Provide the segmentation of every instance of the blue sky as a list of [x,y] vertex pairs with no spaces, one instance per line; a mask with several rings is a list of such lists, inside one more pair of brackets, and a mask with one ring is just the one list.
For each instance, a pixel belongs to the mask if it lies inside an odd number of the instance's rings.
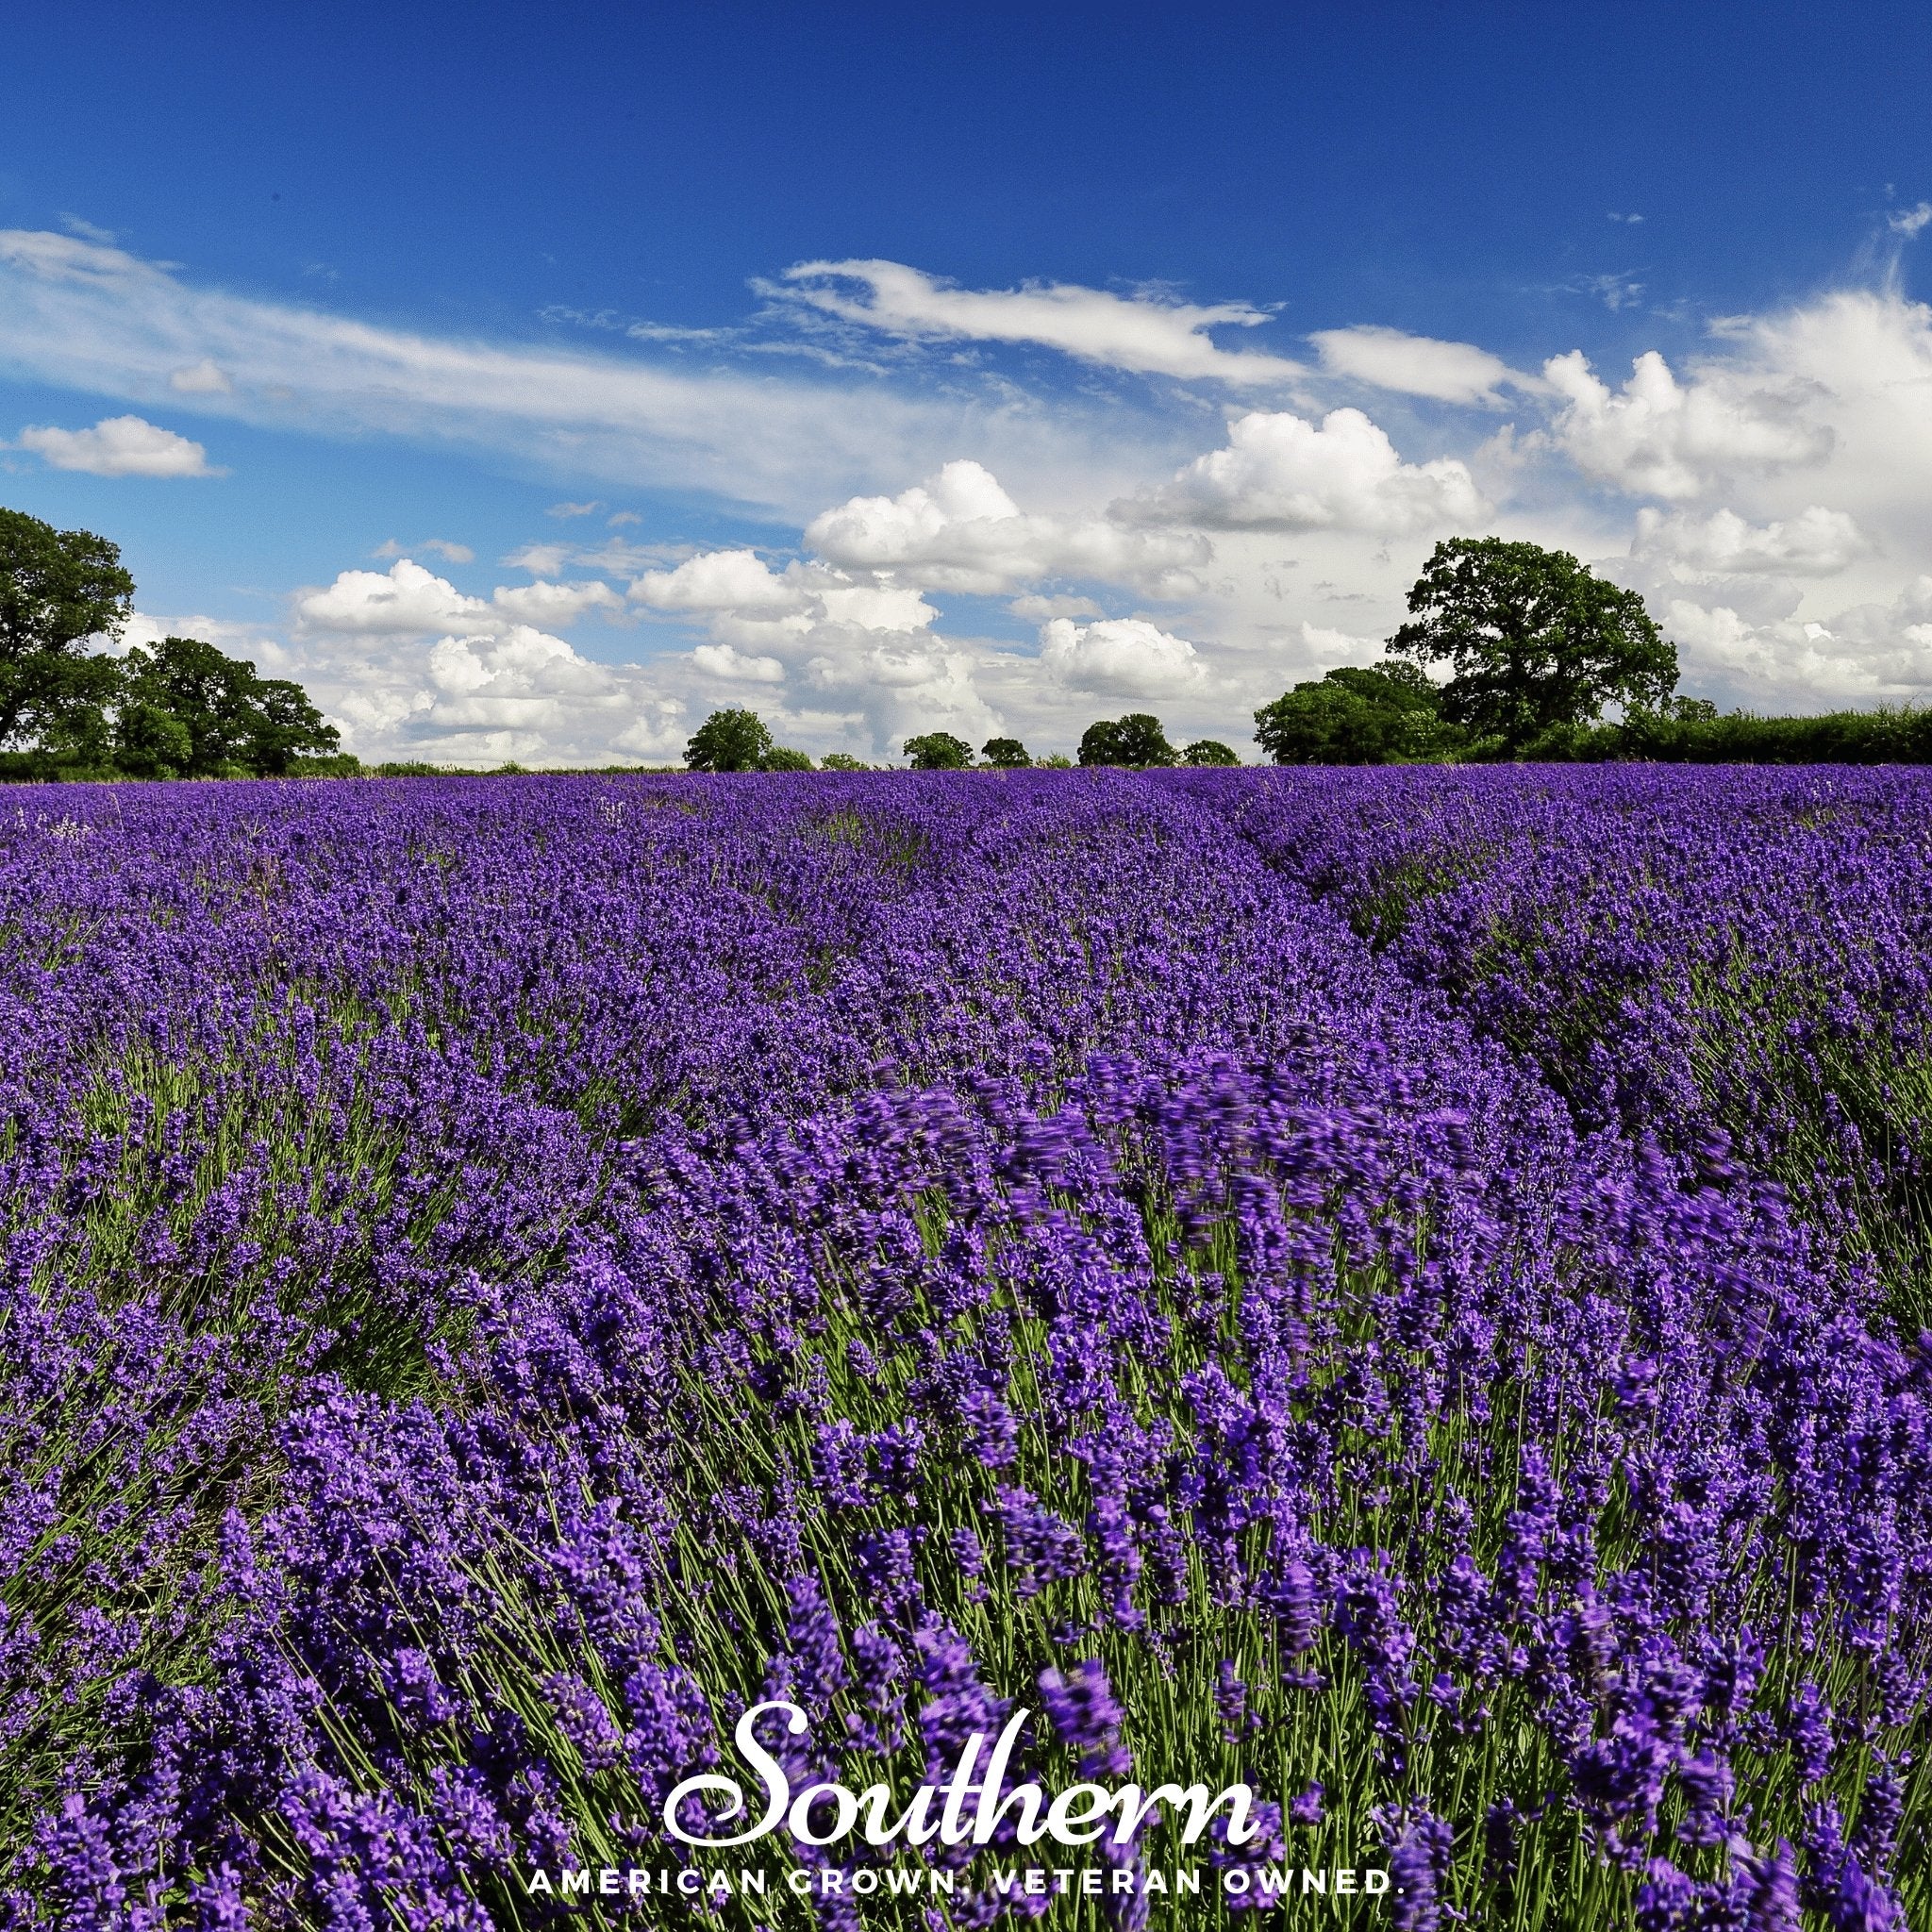
[[1917,295],[1932,175],[1923,96],[1932,24],[1924,8],[1488,7],[953,9],[558,7],[132,8],[72,4],[10,21],[0,120],[0,502],[120,541],[141,585],[139,635],[188,627],[308,680],[359,751],[461,759],[669,758],[713,705],[753,703],[794,743],[883,757],[921,727],[1067,747],[1091,718],[1142,708],[1244,750],[1254,705],[1335,662],[1370,660],[1433,541],[1462,530],[1557,541],[1642,591],[1681,647],[1687,688],[1772,709],[1924,695],[1932,678],[1932,327]]

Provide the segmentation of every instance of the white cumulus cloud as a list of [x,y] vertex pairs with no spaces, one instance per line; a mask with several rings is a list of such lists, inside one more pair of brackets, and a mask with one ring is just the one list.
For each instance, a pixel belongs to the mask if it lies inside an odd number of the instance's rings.
[[630,595],[649,608],[665,611],[782,614],[802,611],[806,607],[805,592],[782,574],[774,573],[753,550],[743,548],[706,552],[690,558],[672,570],[645,572],[630,584]]
[[874,755],[895,755],[904,737],[922,730],[943,729],[983,737],[1003,729],[1001,718],[977,687],[987,649],[941,638],[934,630],[940,614],[912,585],[858,578],[821,560],[793,561],[775,570],[749,548],[701,553],[670,569],[643,573],[630,587],[633,599],[653,611],[699,620],[708,636],[680,660],[703,677],[702,702],[717,702],[717,683],[749,688],[735,702],[755,702],[789,741],[829,739],[849,747],[856,739]]
[[303,633],[402,638],[441,630],[475,636],[509,637],[515,631],[568,626],[591,610],[623,611],[624,600],[610,586],[600,581],[572,583],[540,582],[525,586],[496,588],[490,600],[469,595],[408,557],[398,558],[386,573],[345,569],[327,586],[297,592],[293,607],[297,626]]
[[700,553],[668,571],[646,572],[630,584],[630,596],[652,610],[704,618],[715,641],[771,648],[809,640],[827,625],[867,631],[913,632],[928,628],[940,615],[915,587],[857,580],[823,563],[794,561],[776,572],[748,548]]
[[1479,521],[1487,508],[1465,463],[1453,458],[1404,464],[1383,428],[1356,408],[1331,411],[1319,425],[1291,412],[1253,412],[1231,424],[1227,446],[1198,458],[1159,489],[1115,506],[1114,514],[1126,519],[1185,524],[1209,529],[1341,530],[1396,536]]
[[466,627],[489,615],[488,602],[458,592],[454,585],[407,558],[398,559],[386,574],[360,570],[342,570],[329,586],[298,593],[294,606],[298,623],[305,628],[326,632],[383,636],[410,636],[441,629]]
[[1142,620],[1101,620],[1084,625],[1059,617],[1049,621],[1041,631],[1041,661],[1052,676],[1069,690],[1120,696],[1148,698],[1176,695],[1201,684],[1207,673],[1193,643]]
[[893,572],[923,587],[994,595],[1050,577],[1082,577],[1133,583],[1156,593],[1184,591],[1196,586],[1194,572],[1210,560],[1208,543],[1191,534],[1134,532],[1102,520],[1024,514],[990,472],[974,461],[959,459],[896,497],[858,497],[821,514],[806,527],[805,541],[830,563],[850,571]]
[[1791,617],[1757,621],[1728,604],[1707,605],[1687,597],[1666,606],[1666,626],[1679,642],[1687,688],[1713,682],[1742,702],[1809,708],[1824,705],[1866,705],[1882,700],[1924,702],[1932,689],[1932,575],[1919,575],[1889,600],[1847,607],[1820,621]]
[[567,627],[591,609],[621,610],[625,602],[610,586],[601,581],[569,582],[539,582],[520,587],[499,587],[492,592],[491,604],[513,619],[532,625]]
[[[597,353],[431,335],[231,294],[93,237],[0,233],[0,368],[192,425],[217,416],[308,435],[393,435],[514,453],[573,513],[512,558],[539,581],[471,596],[437,570],[475,560],[450,539],[382,545],[376,563],[295,593],[287,644],[247,640],[265,666],[308,681],[365,754],[562,759],[675,756],[694,714],[732,697],[758,705],[788,743],[888,750],[904,729],[1003,727],[1039,749],[1075,741],[1100,691],[1149,701],[1173,728],[1237,740],[1251,705],[1331,662],[1374,657],[1435,536],[1490,531],[1574,550],[1681,615],[1689,686],[1768,708],[1932,692],[1932,615],[1910,590],[1932,566],[1932,313],[1890,279],[1714,325],[1695,356],[1650,354],[1610,376],[1572,352],[1526,375],[1483,347],[1368,324],[1310,337],[1306,367],[1242,348],[1262,310],[1061,283],[972,291],[892,262],[808,264],[784,300],[680,364],[612,325]],[[80,429],[34,429],[45,454],[139,474],[195,475],[207,453],[135,414]],[[718,494],[779,512],[742,525],[758,539],[686,556],[679,536],[717,525],[711,499],[681,528],[669,500],[651,511],[651,546],[621,539],[609,505],[633,484]],[[1300,397],[1347,383],[1486,412],[1507,401],[1506,429],[1437,409],[1426,451],[1357,407],[1322,415]],[[804,356],[863,330],[868,375],[830,376]],[[625,623],[647,663],[600,664],[615,631],[570,645],[595,618]],[[1039,343],[1077,363],[975,356],[971,343]],[[976,614],[951,595],[1007,599],[990,637],[961,634]],[[1160,377],[1146,387],[1093,380],[1103,367]],[[1009,620],[1067,628],[1016,645]],[[1896,242],[1927,225],[1907,207],[1893,210]],[[1206,408],[1238,398],[1225,432]]]
[[1850,515],[1814,505],[1792,517],[1756,525],[1727,508],[1704,518],[1644,508],[1639,511],[1633,555],[1654,558],[1689,571],[1715,574],[1770,573],[1793,575],[1829,575],[1841,572],[1873,547]]
[[515,625],[495,635],[441,638],[427,652],[428,675],[439,695],[434,705],[443,724],[464,728],[508,728],[528,732],[556,726],[586,703],[608,709],[624,705],[624,697],[611,668],[582,658],[567,641],[528,625]]
[[90,428],[77,430],[29,425],[20,433],[19,446],[39,455],[50,467],[108,477],[139,476],[156,478],[203,477],[226,474],[208,465],[205,446],[131,414],[104,419]]
[[919,732],[948,730],[974,743],[1001,731],[1006,722],[978,688],[985,655],[936,636],[830,629],[815,641],[819,647],[804,664],[802,682],[813,699],[859,721],[874,747],[897,757],[906,738]]
[[1628,491],[1674,499],[1693,498],[1728,475],[1763,473],[1821,460],[1831,449],[1832,431],[1804,412],[1810,394],[1787,384],[1751,388],[1728,377],[1680,384],[1659,352],[1647,352],[1635,358],[1631,376],[1614,392],[1594,374],[1583,353],[1574,351],[1545,362],[1543,375],[1564,400],[1551,430],[1556,442],[1585,473]]
[[710,675],[727,680],[776,684],[784,682],[786,675],[784,664],[774,657],[744,654],[729,643],[704,643],[695,647],[691,657],[698,668]]

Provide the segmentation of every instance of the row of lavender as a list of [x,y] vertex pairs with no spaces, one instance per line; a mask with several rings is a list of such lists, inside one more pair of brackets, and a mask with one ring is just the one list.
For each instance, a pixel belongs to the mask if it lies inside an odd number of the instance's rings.
[[[0,1305],[0,1922],[22,1925],[541,1925],[560,1912],[524,1882],[532,1869],[692,1859],[658,1824],[667,1791],[722,1758],[744,1706],[781,1693],[813,1720],[792,1769],[914,1787],[1022,1702],[1048,1713],[1018,1773],[1251,1784],[1269,1801],[1258,1840],[1213,1850],[1221,1866],[1390,1864],[1395,1925],[1890,1926],[1928,1911],[1929,1358],[1909,1323],[1932,794],[1909,780],[1586,772],[685,779],[107,789],[28,794],[0,829],[0,1187],[9,1229]],[[826,1846],[814,1895],[699,1908],[722,1924],[973,1924],[1045,1906],[960,1883],[949,1898],[855,1905],[864,1847]],[[1065,1924],[1159,1915],[1140,1888],[1051,1904]],[[1108,1855],[1134,1873],[1174,1861],[1162,1826]]]
[[1468,771],[1450,782],[1416,769],[1363,774],[1355,785],[1261,789],[1220,797],[1257,846],[1341,910],[1410,983],[1442,991],[1461,1016],[1528,1056],[1586,1124],[1613,1124],[1691,1151],[1717,1137],[1879,1262],[1911,1331],[1932,1324],[1932,1195],[1920,1149],[1932,1149],[1932,796],[1916,774],[1897,770],[1849,774],[1824,768],[1801,772],[1536,774]]

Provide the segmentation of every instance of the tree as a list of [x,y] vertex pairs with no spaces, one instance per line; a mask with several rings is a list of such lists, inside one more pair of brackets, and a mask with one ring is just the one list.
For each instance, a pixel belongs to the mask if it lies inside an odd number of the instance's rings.
[[933,732],[910,738],[904,742],[903,751],[915,770],[956,770],[969,768],[974,755],[969,743],[950,733]]
[[[333,753],[341,741],[297,683],[258,677],[252,661],[231,658],[205,641],[169,636],[151,648],[138,646],[128,652],[123,667],[123,698],[115,728],[115,763],[136,775],[204,777],[238,774],[281,775],[299,756]],[[188,742],[185,757],[178,752],[182,734]]]
[[302,758],[335,757],[340,743],[340,731],[325,722],[301,685],[289,679],[257,679],[251,694],[244,763],[258,775],[284,775]]
[[111,759],[116,770],[132,777],[149,779],[170,779],[184,775],[192,758],[192,741],[188,727],[165,708],[152,704],[135,702],[123,705],[114,725]]
[[1081,766],[1169,767],[1176,762],[1175,754],[1158,719],[1148,714],[1129,714],[1116,721],[1100,721],[1089,726],[1080,742],[1077,760]]
[[1023,769],[1030,767],[1033,761],[1023,742],[1014,738],[995,737],[988,741],[982,747],[982,758],[989,766],[998,769]]
[[1381,764],[1411,761],[1440,755],[1449,748],[1439,713],[1438,689],[1415,664],[1386,659],[1379,666],[1338,666],[1319,680],[1304,681],[1255,713],[1257,741],[1275,762],[1285,764]]
[[1442,715],[1514,755],[1546,733],[1595,722],[1607,703],[1657,710],[1670,696],[1677,678],[1676,651],[1649,616],[1640,595],[1597,578],[1573,556],[1526,542],[1458,538],[1440,542],[1407,599],[1411,617],[1390,640],[1389,650],[1400,656],[1452,664],[1454,673],[1441,693]]
[[131,610],[134,584],[114,543],[84,530],[62,531],[22,512],[0,508],[0,746],[81,744],[102,740],[104,711],[119,687],[121,671],[112,658],[84,649],[90,637],[118,637]]
[[1218,741],[1204,739],[1189,743],[1181,753],[1181,763],[1193,767],[1225,767],[1238,766],[1241,762],[1239,756],[1232,748]]
[[820,768],[824,771],[846,772],[864,771],[872,769],[851,754],[834,751],[824,755],[820,761]]
[[685,757],[686,767],[692,771],[733,773],[759,770],[775,747],[769,728],[756,712],[739,707],[714,711],[689,740]]
[[774,746],[761,761],[760,769],[769,772],[808,772],[813,770],[813,762],[809,755],[791,747]]

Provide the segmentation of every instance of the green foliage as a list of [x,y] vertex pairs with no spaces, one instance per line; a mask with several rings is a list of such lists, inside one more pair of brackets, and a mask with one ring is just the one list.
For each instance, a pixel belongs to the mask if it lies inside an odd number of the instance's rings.
[[83,530],[61,531],[25,513],[0,508],[0,747],[31,746],[58,761],[88,765],[106,749],[102,716],[119,686],[120,668],[112,658],[86,650],[90,637],[118,637],[131,610],[134,584],[112,542]]
[[1073,768],[1074,760],[1065,754],[1057,752],[1044,755],[1035,761],[1037,768],[1043,769],[1064,770]]
[[256,775],[286,775],[300,758],[335,757],[341,739],[337,728],[326,724],[302,686],[291,680],[257,678],[243,692],[242,705],[246,726],[244,762]]
[[1392,654],[1452,664],[1454,674],[1441,694],[1441,714],[1506,755],[1517,755],[1553,730],[1592,724],[1607,704],[1655,708],[1666,703],[1677,680],[1676,651],[1649,616],[1639,594],[1604,582],[1572,556],[1526,542],[1458,538],[1440,542],[1407,600],[1411,618],[1389,641]]
[[1014,738],[995,737],[986,741],[982,748],[982,758],[988,766],[997,769],[1023,769],[1030,767],[1033,761],[1023,742]]
[[761,763],[761,769],[768,772],[808,772],[814,769],[812,758],[803,751],[784,746],[774,746],[765,757]]
[[1603,762],[1630,759],[1677,763],[1852,764],[1932,764],[1932,708],[1906,706],[1794,717],[1767,717],[1741,710],[1723,714],[1707,700],[1677,699],[1661,708],[1631,710],[1624,720],[1545,739],[1534,748],[1534,755],[1552,761]]
[[1189,743],[1181,753],[1181,762],[1186,765],[1199,767],[1232,767],[1241,764],[1240,757],[1232,748],[1220,741],[1202,739]]
[[131,608],[135,586],[113,543],[84,530],[62,531],[22,512],[0,508],[0,778],[80,778],[275,775],[289,773],[299,760],[338,756],[339,737],[295,682],[258,677],[253,665],[197,640],[171,637],[151,647],[135,647],[123,661],[90,646],[92,640],[118,638]]
[[873,769],[852,755],[842,752],[835,751],[826,754],[820,759],[820,769],[824,771],[843,772],[857,772]]
[[1445,755],[1460,735],[1440,718],[1440,691],[1415,664],[1387,659],[1374,667],[1343,666],[1329,671],[1322,680],[1305,681],[1255,713],[1257,741],[1279,764],[1384,764],[1418,761]]
[[230,658],[205,641],[170,636],[152,648],[131,649],[123,667],[123,698],[114,736],[115,764],[136,776],[282,775],[297,756],[333,754],[341,738],[294,682],[258,677],[251,661]]
[[117,769],[136,778],[167,779],[183,775],[193,758],[193,744],[188,726],[168,708],[154,704],[137,701],[124,704],[114,725],[113,759]]
[[970,768],[973,758],[972,749],[966,741],[948,732],[932,732],[906,740],[902,749],[914,770],[957,770]]
[[756,712],[740,707],[714,711],[688,741],[685,759],[688,770],[730,773],[761,770],[775,747],[769,728]]
[[1149,714],[1129,714],[1116,721],[1099,721],[1088,727],[1079,744],[1078,762],[1081,766],[1169,767],[1176,764],[1176,756],[1158,719]]

